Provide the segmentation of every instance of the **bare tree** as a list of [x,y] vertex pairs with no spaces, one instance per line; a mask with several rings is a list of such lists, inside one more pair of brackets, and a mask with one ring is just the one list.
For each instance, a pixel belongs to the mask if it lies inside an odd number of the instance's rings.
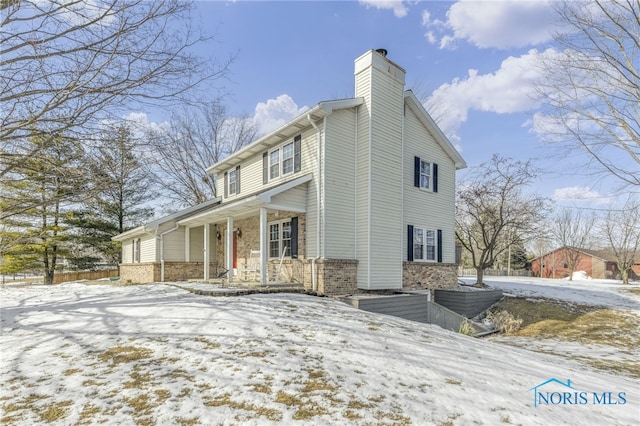
[[144,103],[183,99],[191,89],[224,76],[232,58],[217,64],[194,55],[191,47],[207,39],[192,28],[190,22],[191,3],[184,0],[129,1],[107,0],[88,2],[81,0],[18,0],[0,2],[0,130],[0,177],[17,167],[22,160],[38,154],[37,147],[27,141],[27,137],[37,137],[37,130],[46,134],[65,134],[67,138],[85,139],[87,133],[98,129],[98,122],[106,117]]
[[547,108],[539,122],[541,129],[547,134],[550,141],[564,142],[567,149],[575,155],[575,148],[579,146],[588,156],[590,170],[597,170],[616,177],[624,184],[640,185],[640,2],[633,0],[610,1],[606,0],[591,0],[587,2],[556,2],[557,11],[571,29],[557,36],[556,40],[561,49],[554,55],[547,55],[543,64],[545,75],[540,87]]
[[171,200],[181,207],[199,204],[216,196],[216,183],[213,176],[207,173],[206,169],[254,140],[258,131],[251,119],[246,116],[238,118],[230,117],[221,98],[212,102],[203,103],[196,107],[191,107],[173,115],[169,129],[165,131],[156,131],[150,134],[149,138],[154,156],[152,170],[157,184]]
[[590,243],[596,219],[595,215],[583,212],[582,210],[575,210],[564,208],[555,216],[552,227],[552,231],[553,235],[560,245],[566,249],[562,251],[563,260],[567,267],[570,271],[569,280],[572,280],[575,271],[580,261],[582,254],[579,249],[584,248],[590,248]]
[[609,210],[602,226],[602,230],[607,239],[617,261],[617,266],[624,284],[629,284],[629,272],[634,264],[640,261],[640,203],[635,198],[629,198],[621,210]]
[[483,284],[483,271],[493,265],[498,257],[513,244],[523,244],[539,234],[538,229],[546,208],[546,203],[544,199],[535,195],[526,195],[523,190],[534,180],[535,171],[529,162],[521,162],[495,155],[490,161],[479,166],[472,171],[469,179],[460,183],[457,195],[456,238],[471,255],[473,265],[477,273],[477,285]]

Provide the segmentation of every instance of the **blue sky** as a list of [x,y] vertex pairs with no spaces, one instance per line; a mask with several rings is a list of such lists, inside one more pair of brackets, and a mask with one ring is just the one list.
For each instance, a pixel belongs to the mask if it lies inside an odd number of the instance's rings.
[[424,100],[435,119],[471,167],[486,161],[495,153],[522,160],[532,159],[544,170],[535,186],[536,191],[566,205],[603,205],[609,201],[608,185],[588,175],[584,157],[561,154],[553,147],[541,142],[536,123],[540,105],[534,98],[537,79],[541,77],[535,65],[540,57],[553,52],[552,33],[564,30],[556,20],[550,1],[466,1],[454,2],[432,1],[354,1],[311,2],[201,1],[196,3],[195,19],[215,40],[199,49],[201,55],[223,58],[237,52],[238,56],[231,68],[231,80],[223,84],[230,93],[228,101],[232,113],[253,115],[261,130],[267,132],[321,101],[353,96],[353,60],[371,48],[387,48],[388,58],[407,70],[407,88],[412,89]]

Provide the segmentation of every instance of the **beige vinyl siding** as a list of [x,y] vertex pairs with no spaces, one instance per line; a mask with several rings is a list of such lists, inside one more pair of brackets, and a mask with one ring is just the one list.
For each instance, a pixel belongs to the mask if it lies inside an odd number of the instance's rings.
[[129,239],[122,242],[122,263],[132,263],[133,261],[133,239]]
[[[318,237],[317,232],[318,205],[317,200],[317,186],[319,182],[319,169],[317,166],[317,140],[322,137],[322,132],[319,133],[315,131],[303,135],[302,146],[302,160],[301,173],[295,173],[299,176],[304,171],[313,173],[313,179],[306,184],[306,203],[305,236],[306,240],[305,249],[305,257],[309,258],[313,258],[320,255],[317,248]],[[320,129],[322,123],[316,123]]]
[[289,206],[295,207],[301,209],[306,209],[307,201],[307,184],[290,189],[283,193],[273,196],[270,203],[277,205],[283,204]]
[[365,103],[359,110],[356,162],[357,166],[356,189],[356,229],[358,269],[358,287],[365,289],[383,289],[402,288],[402,260],[401,255],[402,233],[402,137],[403,84],[389,73],[390,68],[375,68],[380,65],[374,65],[356,75],[356,96],[365,97]]
[[162,242],[163,246],[162,251],[162,255],[165,261],[172,261],[181,262],[185,261],[184,240],[185,242],[185,227],[179,227],[177,230],[169,231],[175,227],[175,222],[171,221],[163,224],[159,227],[157,233],[158,237],[158,261],[161,261],[160,254],[160,235],[168,231],[162,238]]
[[141,263],[148,262],[154,262],[158,261],[157,252],[158,247],[157,245],[157,241],[154,234],[145,234],[140,237],[141,244],[140,261]]
[[336,111],[327,118],[324,165],[325,169],[325,198],[324,209],[325,257],[331,258],[354,259],[356,250],[355,245],[355,146],[354,142],[355,132],[355,113],[354,109]]
[[310,126],[305,131],[301,133],[302,138],[301,143],[301,170],[296,173],[290,173],[271,180],[267,184],[263,184],[263,159],[262,155],[264,151],[269,151],[293,141],[293,137],[284,140],[279,144],[263,151],[240,163],[240,193],[232,195],[224,199],[224,171],[221,171],[216,178],[218,183],[217,194],[223,197],[223,202],[229,201],[259,192],[297,178],[306,174],[314,171],[316,159],[316,131]]
[[356,164],[356,257],[358,261],[357,278],[358,287],[367,287],[369,279],[369,236],[370,227],[369,218],[369,137],[370,110],[369,106],[371,94],[368,88],[371,68],[356,75],[356,95],[364,97],[365,103],[358,108],[357,117]]
[[[189,262],[204,262],[204,225],[199,227],[188,228],[189,232]],[[216,258],[216,228],[214,225],[210,225],[210,262],[215,262]]]
[[373,86],[377,89],[372,103],[371,152],[371,199],[370,203],[371,215],[370,275],[368,288],[375,289],[402,288],[402,260],[401,255],[402,233],[402,117],[404,97],[402,84],[376,71],[373,75]]
[[[439,229],[443,230],[443,237],[442,246],[444,263],[455,263],[455,167],[453,161],[438,144],[411,109],[407,107],[405,118],[404,180],[404,200],[403,259],[407,259],[407,224],[435,230]],[[416,155],[423,160],[438,164],[438,192],[434,193],[420,189],[414,186],[414,159]]]

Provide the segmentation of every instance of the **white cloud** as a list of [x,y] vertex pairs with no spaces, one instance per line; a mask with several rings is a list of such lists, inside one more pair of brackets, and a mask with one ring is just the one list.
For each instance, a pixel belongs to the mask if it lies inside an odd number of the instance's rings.
[[533,50],[519,57],[509,57],[502,62],[500,69],[492,73],[480,75],[476,69],[470,69],[466,78],[462,79],[457,78],[448,83],[443,84],[433,92],[424,105],[448,137],[453,141],[459,140],[457,132],[461,124],[467,120],[469,110],[473,110],[503,114],[530,111],[538,107],[539,103],[536,99],[536,88],[542,75],[538,65],[541,55],[547,55],[550,51],[540,52]]
[[389,9],[393,10],[395,16],[399,18],[405,17],[408,13],[408,9],[406,6],[404,1],[388,0],[359,0],[359,3],[367,8],[373,7],[377,9]]
[[146,113],[142,112],[132,112],[122,118],[134,129],[134,136],[141,137],[145,134],[150,133],[164,134],[168,132],[170,128],[170,123],[167,121],[158,122],[150,121]]
[[429,11],[427,10],[423,10],[422,15],[422,24],[423,26],[427,26],[431,24],[431,16]]
[[479,1],[461,0],[451,6],[446,15],[447,19],[446,23],[435,21],[425,20],[423,15],[423,25],[440,27],[443,34],[440,43],[440,48],[454,48],[456,40],[465,40],[474,45],[481,48],[492,48],[505,49],[509,48],[531,46],[550,41],[554,33],[562,28],[553,7],[553,0],[521,1]]
[[589,201],[590,203],[605,204],[610,203],[610,198],[602,195],[588,186],[573,186],[555,189],[553,195],[553,200],[557,202],[568,201]]
[[308,109],[307,106],[299,107],[288,94],[283,94],[274,99],[270,99],[265,102],[261,102],[256,105],[255,110],[254,120],[258,130],[259,134],[263,135],[285,124],[292,119]]

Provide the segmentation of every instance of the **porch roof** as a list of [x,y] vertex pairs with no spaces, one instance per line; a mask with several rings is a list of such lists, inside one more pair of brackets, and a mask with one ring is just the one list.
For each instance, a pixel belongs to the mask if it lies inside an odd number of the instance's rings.
[[163,224],[171,221],[178,220],[185,216],[193,214],[207,209],[218,204],[223,200],[220,196],[194,206],[189,207],[160,218],[154,220],[144,225],[139,226],[112,237],[112,241],[123,241],[127,239],[150,233],[157,231],[158,227]]
[[308,182],[312,179],[312,174],[308,174],[300,177],[270,188],[227,203],[216,205],[208,209],[178,220],[175,224],[191,227],[223,221],[228,217],[241,218],[250,216],[255,214],[259,208],[264,208],[276,210],[283,210],[301,213],[306,212],[306,203],[299,203],[294,200],[279,199],[276,201],[272,197],[282,194]]

